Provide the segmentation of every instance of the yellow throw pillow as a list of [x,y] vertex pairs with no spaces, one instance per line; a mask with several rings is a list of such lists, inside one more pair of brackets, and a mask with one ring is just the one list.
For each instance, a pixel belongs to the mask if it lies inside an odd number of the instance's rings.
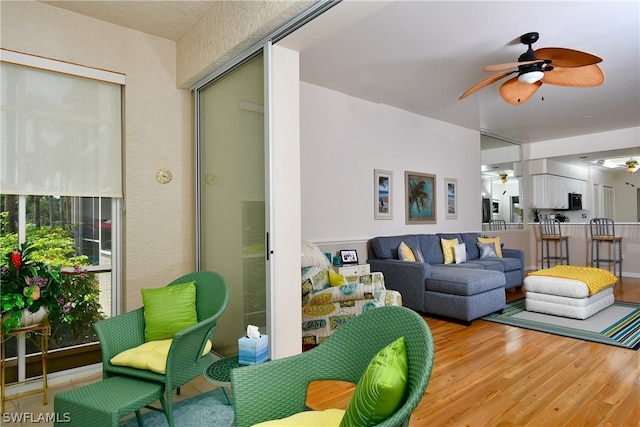
[[[125,366],[155,372],[161,374],[165,374],[166,370],[166,361],[171,344],[174,339],[166,339],[162,340],[150,341],[139,346],[122,352],[113,357],[110,361],[112,365],[119,366]],[[212,345],[208,340],[203,352],[203,356],[207,354],[211,349]]]
[[416,261],[416,259],[413,252],[409,246],[404,242],[401,242],[401,243],[398,248],[398,257],[400,260],[414,262]]
[[496,255],[501,258],[503,257],[501,246],[500,237],[485,238],[479,237],[478,236],[477,241],[480,243],[494,243]]
[[335,273],[333,270],[329,269],[329,278],[330,284],[332,287],[337,286],[342,286],[348,284],[343,275]]
[[295,414],[286,418],[264,422],[257,424],[255,424],[251,427],[298,427],[302,426],[309,427],[338,427],[344,415],[345,410],[337,409],[328,409],[323,411],[306,411]]
[[441,238],[441,243],[444,259],[444,264],[450,264],[454,263],[454,246],[459,244],[457,238],[447,240]]

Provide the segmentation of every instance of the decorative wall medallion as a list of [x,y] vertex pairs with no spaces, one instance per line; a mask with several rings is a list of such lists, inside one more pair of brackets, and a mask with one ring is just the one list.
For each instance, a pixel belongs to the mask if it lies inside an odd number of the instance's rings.
[[170,170],[166,168],[160,168],[156,173],[156,179],[159,183],[164,184],[165,184],[169,183],[172,179],[172,174]]

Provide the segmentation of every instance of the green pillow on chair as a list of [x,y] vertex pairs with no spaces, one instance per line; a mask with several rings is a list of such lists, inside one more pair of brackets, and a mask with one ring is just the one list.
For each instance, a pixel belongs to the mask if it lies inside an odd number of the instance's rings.
[[408,371],[406,350],[404,337],[400,337],[379,352],[371,361],[359,381],[339,427],[364,427],[377,425],[392,415],[402,403],[405,397]]
[[187,282],[187,283],[168,286],[162,288],[146,289],[141,290],[144,307],[145,329],[145,341],[150,341],[171,338],[178,332],[196,324],[197,323],[196,300],[196,291],[195,282]]

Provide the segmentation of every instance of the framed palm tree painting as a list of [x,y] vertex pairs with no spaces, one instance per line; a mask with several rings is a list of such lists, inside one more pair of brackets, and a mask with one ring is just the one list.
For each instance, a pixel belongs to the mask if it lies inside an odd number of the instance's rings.
[[405,200],[406,224],[413,224],[436,223],[436,175],[405,171],[405,190],[406,196]]

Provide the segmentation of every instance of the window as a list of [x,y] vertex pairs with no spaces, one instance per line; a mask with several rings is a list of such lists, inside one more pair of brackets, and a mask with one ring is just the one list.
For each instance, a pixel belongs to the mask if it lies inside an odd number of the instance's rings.
[[[38,242],[38,255],[65,269],[68,289],[74,293],[74,322],[54,324],[49,349],[57,349],[82,346],[97,341],[92,326],[95,321],[111,315],[114,307],[112,297],[115,287],[113,264],[119,255],[117,233],[122,195],[121,166],[122,129],[121,94],[125,78],[121,75],[4,50],[0,50],[1,91],[0,239],[3,256],[26,240]],[[27,370],[30,376],[40,375],[39,369],[25,368],[25,358],[40,349],[26,338],[6,342],[7,357],[16,359],[8,373],[7,380],[25,380]]]

